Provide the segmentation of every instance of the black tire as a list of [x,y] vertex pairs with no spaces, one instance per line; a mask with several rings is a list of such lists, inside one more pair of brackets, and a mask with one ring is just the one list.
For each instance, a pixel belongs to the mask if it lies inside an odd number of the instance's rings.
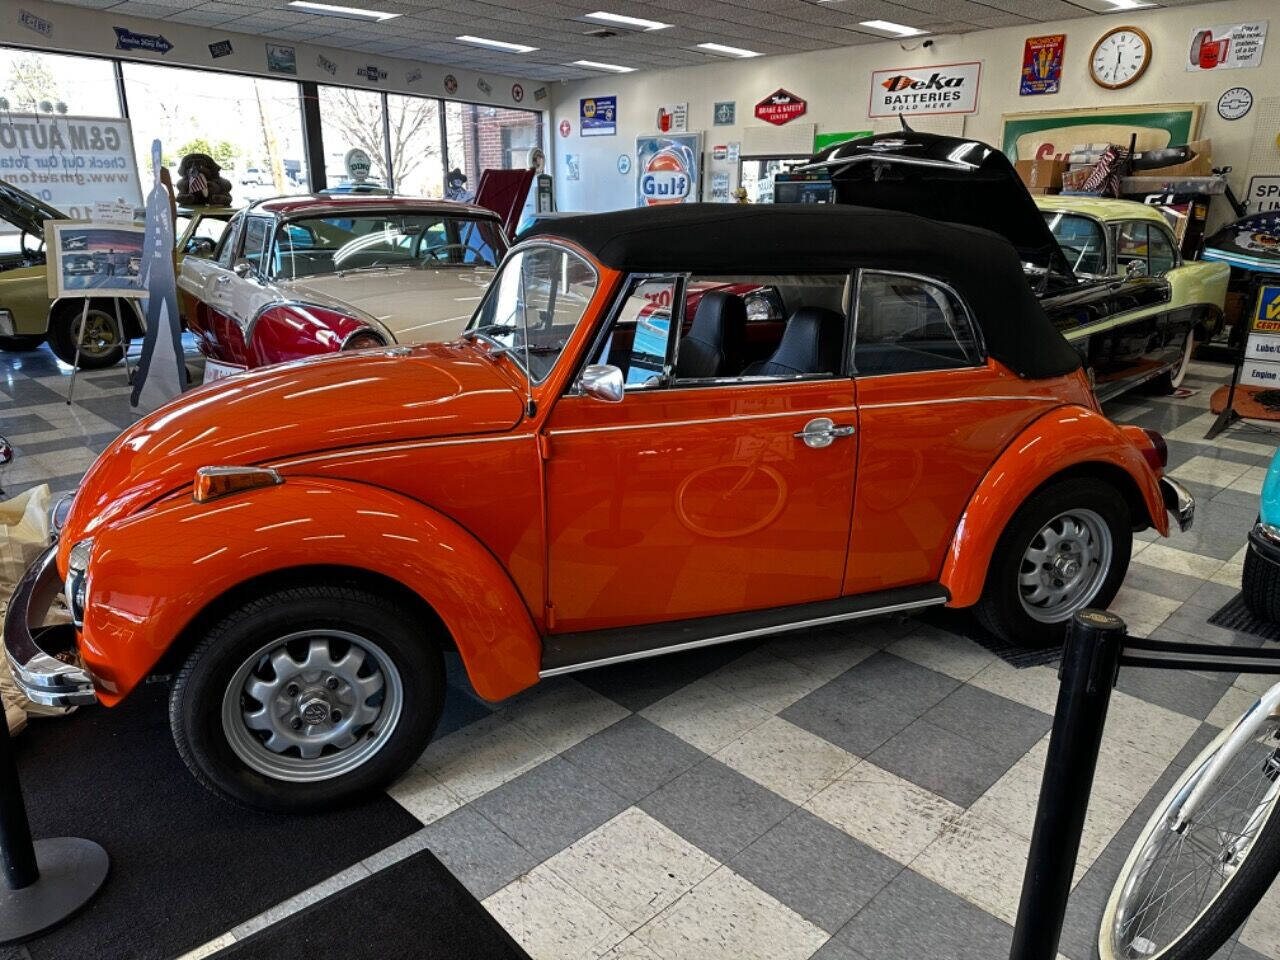
[[0,351],[11,352],[25,352],[34,350],[44,343],[45,339],[44,335],[18,335],[16,336],[0,336]]
[[1191,363],[1195,348],[1195,339],[1194,330],[1189,330],[1183,348],[1183,353],[1174,366],[1153,378],[1147,384],[1147,392],[1152,395],[1167,396],[1172,394],[1181,386]]
[[[445,674],[440,645],[414,613],[390,599],[350,585],[322,585],[282,589],[246,603],[216,622],[187,658],[173,682],[169,705],[171,731],[179,754],[199,782],[224,798],[251,807],[278,812],[326,809],[347,804],[386,786],[403,772],[423,753],[438,723],[444,700]],[[381,648],[395,668],[402,685],[402,701],[397,720],[386,730],[384,743],[353,769],[327,779],[300,782],[269,776],[250,767],[232,747],[222,719],[224,695],[243,663],[275,638],[308,630],[341,630],[356,634]]]
[[1034,647],[1047,647],[1064,641],[1070,613],[1053,623],[1044,623],[1032,617],[1023,606],[1018,580],[1026,550],[1043,527],[1060,514],[1073,509],[1086,509],[1101,517],[1111,534],[1112,548],[1110,564],[1087,605],[1104,609],[1113,600],[1126,574],[1132,549],[1132,531],[1128,506],[1120,491],[1104,480],[1086,477],[1076,477],[1054,482],[1031,495],[1014,514],[997,543],[989,568],[983,594],[975,608],[975,613],[982,625],[1007,642]]
[[1243,568],[1242,585],[1242,593],[1245,604],[1254,615],[1262,619],[1274,622],[1280,621],[1280,567],[1255,553],[1254,548],[1250,547],[1246,550]]
[[[61,362],[71,365],[76,362],[76,350],[75,335],[81,321],[82,311],[82,301],[68,300],[59,303],[52,309],[49,320],[48,341],[51,349]],[[81,349],[78,366],[83,370],[105,369],[118,364],[124,355],[124,344],[119,342],[115,347],[98,352]],[[91,320],[107,323],[114,329],[115,308],[112,299],[92,299],[89,306]],[[121,307],[121,320],[127,327],[131,320],[131,307],[126,305]]]

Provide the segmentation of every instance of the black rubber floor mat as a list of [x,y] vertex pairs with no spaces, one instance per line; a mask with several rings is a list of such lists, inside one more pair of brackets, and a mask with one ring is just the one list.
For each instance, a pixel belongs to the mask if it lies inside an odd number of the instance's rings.
[[1280,623],[1261,619],[1253,615],[1245,604],[1241,593],[1237,595],[1207,619],[1209,624],[1250,634],[1269,641],[1280,642]]
[[1061,645],[1057,643],[1042,647],[1026,646],[1009,643],[986,630],[969,611],[958,610],[932,609],[916,615],[919,619],[947,631],[974,641],[1015,668],[1026,668],[1035,666],[1055,664],[1061,659]]
[[144,960],[179,955],[418,830],[421,824],[388,796],[334,814],[300,816],[269,815],[236,807],[213,796],[196,783],[178,757],[168,730],[165,686],[151,684],[115,710],[90,706],[69,717],[35,720],[14,742],[34,836],[82,836],[103,844],[111,858],[111,872],[98,896],[66,925],[24,945],[32,960],[79,960],[85,958]]
[[422,851],[349,887],[215,954],[212,960],[275,960],[286,957],[340,957],[344,960],[384,960],[391,957],[430,960],[528,960],[528,956],[474,898],[429,851]]

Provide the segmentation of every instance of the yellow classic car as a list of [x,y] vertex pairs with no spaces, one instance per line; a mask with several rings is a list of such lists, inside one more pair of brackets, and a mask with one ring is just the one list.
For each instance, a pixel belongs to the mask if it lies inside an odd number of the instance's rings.
[[[44,222],[50,219],[68,219],[64,213],[1,180],[0,183],[0,267],[0,351],[22,351],[35,349],[47,339],[55,356],[70,365],[76,356],[75,331],[82,313],[82,301],[67,299],[52,301],[47,292]],[[113,298],[99,297],[91,299],[80,344],[79,365],[87,370],[108,367],[120,361],[124,349],[116,328]],[[187,255],[204,256],[211,254],[235,209],[226,207],[179,208],[175,225],[177,260]],[[141,320],[131,300],[120,305],[126,336],[133,338],[141,334]]]

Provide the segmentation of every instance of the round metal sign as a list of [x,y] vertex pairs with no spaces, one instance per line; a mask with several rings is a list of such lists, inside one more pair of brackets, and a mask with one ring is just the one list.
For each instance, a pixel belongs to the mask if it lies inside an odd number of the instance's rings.
[[567,138],[570,134],[571,130],[571,122],[567,119],[565,119],[560,122],[559,129],[560,135]]
[[629,154],[622,154],[618,156],[617,165],[617,169],[619,173],[625,175],[629,173],[631,169],[631,158]]
[[371,158],[365,151],[359,148],[352,148],[344,155],[344,167],[350,179],[357,183],[362,183],[367,180],[371,169]]
[[1242,87],[1232,87],[1224,92],[1218,101],[1217,110],[1220,116],[1226,120],[1239,120],[1249,113],[1253,104],[1253,95],[1249,89]]

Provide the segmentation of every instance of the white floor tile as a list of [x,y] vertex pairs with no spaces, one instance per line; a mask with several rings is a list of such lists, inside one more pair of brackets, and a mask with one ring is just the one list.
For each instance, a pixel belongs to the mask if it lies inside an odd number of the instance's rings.
[[1172,547],[1160,542],[1151,542],[1143,552],[1139,561],[1143,565],[1170,572],[1182,574],[1203,579],[1210,578],[1223,566],[1223,561],[1211,557],[1207,557]]
[[[1206,723],[1222,728],[1234,725],[1248,709],[1252,707],[1258,700],[1258,694],[1233,685],[1226,692],[1206,719]],[[1269,682],[1273,682],[1277,679],[1272,675]]]
[[452,812],[462,805],[462,801],[435,776],[416,765],[388,789],[389,795],[425,825],[433,822]]
[[641,711],[642,716],[709,754],[713,753],[769,718],[769,712],[729,692],[722,687],[705,678],[689,684]]
[[766,650],[754,650],[706,676],[707,680],[748,702],[770,713],[777,713],[823,684],[825,679],[793,662],[781,658]]
[[483,901],[483,905],[534,960],[572,960],[597,957],[626,938],[627,932],[544,864],[517,879]]
[[839,747],[779,717],[772,717],[715,753],[718,760],[796,804],[802,804],[849,771],[861,759]]
[[1169,472],[1172,477],[1182,480],[1220,487],[1227,487],[1242,476],[1247,469],[1247,465],[1205,456],[1197,455],[1172,468]]
[[1011,924],[1015,921],[1029,848],[1030,840],[1019,836],[1004,825],[990,821],[969,811],[948,826],[947,830],[910,864],[912,869],[988,912]]
[[492,715],[452,733],[430,745],[418,762],[421,767],[433,775],[463,802],[469,802],[521,774],[552,756],[552,752],[515,725],[498,715]]
[[936,631],[930,628],[921,630],[899,640],[887,647],[886,652],[962,681],[968,681],[997,659],[994,655],[973,641],[942,631]]
[[1055,669],[1043,666],[1019,669],[997,659],[971,679],[972,685],[1051,715],[1055,712],[1060,684]]
[[629,715],[631,711],[571,678],[556,678],[541,682],[515,698],[500,711],[503,716],[553,752],[560,753]]

